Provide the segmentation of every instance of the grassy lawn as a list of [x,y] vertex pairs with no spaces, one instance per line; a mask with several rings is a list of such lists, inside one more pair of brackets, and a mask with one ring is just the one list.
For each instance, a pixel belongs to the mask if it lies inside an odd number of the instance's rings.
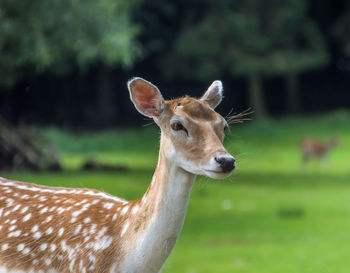
[[[234,174],[226,180],[220,181],[199,177],[193,190],[188,213],[183,231],[176,246],[164,268],[163,273],[226,273],[230,272],[265,273],[311,272],[320,273],[347,273],[350,269],[350,165],[350,114],[344,111],[315,117],[295,117],[261,123],[252,123],[232,127],[226,139],[226,147],[237,158],[238,168]],[[157,158],[159,133],[155,127],[151,126],[139,129],[119,129],[95,133],[84,133],[74,134],[51,129],[43,130],[60,148],[64,165],[67,170],[61,173],[14,173],[1,175],[16,179],[51,185],[97,188],[128,199],[135,199],[141,196],[146,189],[151,178]],[[306,168],[301,168],[300,155],[298,148],[299,141],[306,136],[314,136],[325,140],[332,135],[337,135],[341,143],[330,155],[330,166],[326,167],[318,161],[311,162]],[[132,170],[124,173],[103,172],[84,172],[76,170],[86,157],[95,157],[107,162],[127,164]]]

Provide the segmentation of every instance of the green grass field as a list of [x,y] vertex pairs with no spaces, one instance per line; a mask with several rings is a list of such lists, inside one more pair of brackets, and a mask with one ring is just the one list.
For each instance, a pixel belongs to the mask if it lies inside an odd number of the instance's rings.
[[[309,117],[296,117],[266,122],[232,126],[225,142],[228,149],[237,159],[238,169],[228,179],[220,181],[199,177],[194,187],[184,228],[178,242],[164,268],[163,273],[227,273],[231,272],[264,273],[350,273],[350,158],[350,113],[341,111],[335,113]],[[60,148],[62,158],[66,171],[59,173],[1,173],[2,176],[44,184],[74,187],[92,187],[129,199],[139,198],[146,189],[151,178],[157,160],[159,131],[154,127],[150,126],[138,129],[118,129],[102,132],[73,134],[52,129],[42,129]],[[321,162],[313,161],[305,168],[301,168],[299,142],[304,136],[314,136],[325,140],[332,135],[337,135],[340,141],[339,146],[330,154],[330,166],[325,166]],[[132,170],[124,173],[105,172],[84,172],[76,170],[86,157],[94,157],[106,162],[127,164]]]

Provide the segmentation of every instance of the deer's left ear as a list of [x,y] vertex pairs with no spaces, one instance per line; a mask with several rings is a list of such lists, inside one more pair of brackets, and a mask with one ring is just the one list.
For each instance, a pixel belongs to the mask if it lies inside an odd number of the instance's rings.
[[223,95],[223,89],[222,82],[218,80],[217,80],[213,82],[208,89],[201,98],[201,100],[206,101],[209,105],[211,108],[215,109],[216,106],[219,105],[222,99]]
[[136,77],[129,80],[127,85],[130,93],[130,97],[136,108],[140,113],[148,117],[154,118],[158,118],[163,110],[165,105],[165,102],[158,88],[151,83],[139,77]]

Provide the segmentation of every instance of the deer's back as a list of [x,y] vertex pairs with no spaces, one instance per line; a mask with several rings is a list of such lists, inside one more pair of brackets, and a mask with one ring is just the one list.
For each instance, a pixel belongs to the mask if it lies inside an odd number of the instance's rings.
[[25,272],[58,272],[62,273],[69,272],[107,272],[115,260],[111,259],[111,254],[114,258],[120,248],[112,238],[120,235],[120,229],[124,220],[118,212],[126,205],[126,201],[96,190],[86,189],[78,189],[51,187],[6,180],[0,177],[0,272],[7,272],[11,270],[21,270]]
[[327,152],[328,150],[326,145],[315,139],[311,138],[305,138],[307,139],[302,140],[300,144],[301,150],[303,154],[311,156],[319,157],[324,156]]

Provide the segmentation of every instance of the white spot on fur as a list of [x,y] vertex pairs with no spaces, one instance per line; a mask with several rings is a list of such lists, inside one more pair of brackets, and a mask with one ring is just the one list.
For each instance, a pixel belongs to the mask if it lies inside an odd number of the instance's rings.
[[25,195],[21,196],[21,199],[28,199],[31,197],[27,194],[23,194]]
[[128,228],[130,224],[131,223],[127,220],[124,225],[121,232],[121,237],[124,235]]
[[43,196],[42,195],[39,199],[41,201],[43,202],[48,200],[47,199],[47,198]]
[[83,208],[77,211],[74,211],[72,214],[73,217],[77,217],[86,210],[88,206],[87,205],[89,204],[85,204]]
[[101,240],[96,242],[94,246],[94,250],[97,251],[101,249],[105,249],[109,247],[111,245],[113,238],[111,236],[107,236],[107,235],[103,237],[102,238]]
[[46,231],[47,236],[48,235],[52,233],[53,232],[53,228],[51,227],[49,227]]
[[93,234],[97,231],[96,230],[97,225],[95,224],[93,224],[90,229],[90,234]]
[[70,264],[69,267],[69,268],[72,273],[73,269],[75,263],[75,259],[72,259]]
[[96,261],[96,258],[93,254],[89,252],[88,257],[89,261],[93,263],[97,262]]
[[82,227],[83,226],[79,224],[76,228],[74,234],[78,234],[80,231]]
[[11,231],[15,230],[17,226],[15,225],[11,226],[10,226],[8,230]]
[[37,231],[39,232],[35,232],[33,236],[35,239],[40,239],[41,237],[41,232]]
[[21,213],[24,213],[30,208],[27,206],[21,209]]
[[1,251],[6,251],[9,247],[10,246],[6,243],[4,244],[3,244],[1,248],[3,250]]
[[102,228],[98,233],[97,237],[99,238],[105,234],[107,232],[108,228],[104,226],[103,228],[102,226]]
[[58,209],[57,207],[57,212],[58,214],[62,214],[65,210],[64,208],[59,207]]
[[47,217],[45,221],[46,223],[50,222],[53,218],[54,217],[50,215],[50,216]]
[[61,227],[58,232],[58,236],[62,237],[61,236],[63,235],[64,229],[65,228]]
[[18,251],[22,251],[24,249],[25,245],[22,243],[18,245],[17,248]]
[[13,211],[13,212],[18,210],[21,206],[20,204],[19,204],[15,206],[12,211]]
[[40,214],[46,213],[48,210],[47,206],[46,208],[45,206],[40,212]]
[[24,216],[22,221],[24,222],[28,221],[31,217],[32,214],[31,213],[27,214],[26,216]]
[[38,231],[38,225],[36,225],[32,227],[31,231],[34,232]]
[[132,209],[132,214],[136,214],[137,213],[139,209],[139,205],[135,205]]
[[8,237],[19,237],[21,233],[21,231],[19,230],[12,232],[8,234]]
[[100,200],[96,199],[92,201],[93,206],[94,205],[98,203],[99,203]]
[[30,248],[27,247],[23,249],[22,253],[25,255],[29,253],[30,252]]
[[126,206],[122,209],[121,214],[124,215],[125,215],[129,209],[129,206]]
[[113,203],[109,202],[108,203],[104,203],[103,207],[104,205],[104,208],[108,209],[110,209],[115,205]]
[[47,243],[44,243],[40,245],[40,250],[43,251],[47,249],[48,245]]
[[50,251],[53,252],[55,251],[56,247],[56,245],[55,244],[51,244],[50,247]]
[[90,236],[83,235],[87,237],[84,238],[84,243],[85,243],[90,240]]
[[10,198],[8,198],[6,199],[7,207],[13,206],[12,205],[14,202],[14,200]]

